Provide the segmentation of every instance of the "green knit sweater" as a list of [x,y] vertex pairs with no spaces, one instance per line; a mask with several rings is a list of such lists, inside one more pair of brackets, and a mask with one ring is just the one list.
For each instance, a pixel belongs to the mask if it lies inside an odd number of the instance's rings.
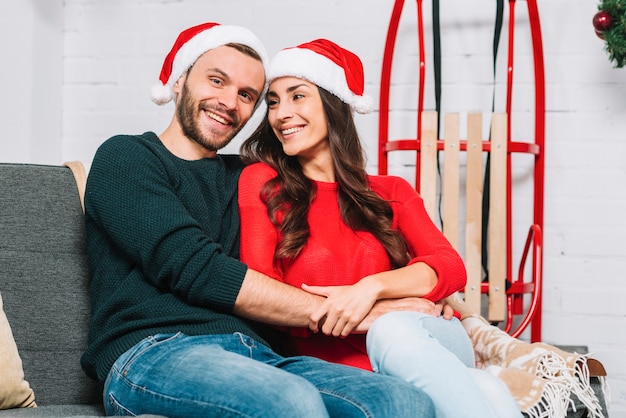
[[240,289],[247,267],[239,261],[239,217],[237,207],[237,182],[243,165],[237,156],[219,156],[215,158],[190,161],[180,159],[169,152],[154,133],[149,132],[136,136],[115,136],[101,145],[95,156],[89,173],[85,196],[87,251],[91,277],[90,290],[92,313],[88,346],[82,358],[82,366],[88,375],[104,381],[112,365],[119,356],[145,337],[153,334],[181,332],[189,335],[245,333],[265,344],[249,323],[232,314],[233,305]]

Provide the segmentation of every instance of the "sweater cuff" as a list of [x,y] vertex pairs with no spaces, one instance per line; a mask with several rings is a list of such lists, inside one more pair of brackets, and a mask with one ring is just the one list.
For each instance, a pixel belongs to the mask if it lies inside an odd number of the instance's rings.
[[217,270],[219,277],[217,285],[218,288],[214,290],[210,296],[215,304],[222,309],[232,312],[236,300],[248,269],[247,265],[235,259],[229,257],[225,257]]

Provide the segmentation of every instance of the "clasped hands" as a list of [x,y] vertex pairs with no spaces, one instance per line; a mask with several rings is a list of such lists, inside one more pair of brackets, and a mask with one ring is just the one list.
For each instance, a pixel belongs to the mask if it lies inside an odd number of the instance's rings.
[[353,285],[343,286],[311,286],[303,284],[302,289],[312,294],[326,298],[310,317],[309,329],[313,332],[321,332],[326,335],[338,337],[346,337],[352,333],[366,333],[373,322],[379,317],[386,313],[397,311],[412,311],[424,313],[436,316],[442,316],[449,321],[453,316],[453,309],[448,305],[442,302],[435,303],[427,299],[416,297],[407,297],[395,299],[377,299],[375,292],[361,282],[357,282]]

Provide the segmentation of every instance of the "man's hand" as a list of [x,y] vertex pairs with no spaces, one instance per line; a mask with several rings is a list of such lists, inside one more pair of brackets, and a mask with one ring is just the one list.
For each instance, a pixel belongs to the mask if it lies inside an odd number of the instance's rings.
[[302,289],[313,294],[326,297],[326,299],[311,316],[309,327],[313,332],[321,332],[326,335],[338,337],[347,337],[355,328],[368,314],[377,300],[377,296],[376,291],[367,285],[365,281],[361,281],[351,286],[311,286],[303,284]]

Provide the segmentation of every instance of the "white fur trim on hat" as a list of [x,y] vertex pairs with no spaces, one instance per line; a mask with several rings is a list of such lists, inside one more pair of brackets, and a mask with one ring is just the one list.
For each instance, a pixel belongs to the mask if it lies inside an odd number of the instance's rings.
[[364,114],[371,112],[374,108],[374,100],[368,95],[359,96],[354,94],[348,86],[343,68],[327,58],[311,50],[307,49],[294,47],[281,50],[275,55],[270,64],[268,72],[268,83],[277,78],[291,76],[304,79],[321,87],[338,97],[343,101],[351,106],[354,111]]
[[158,83],[151,86],[151,98],[153,102],[159,105],[165,104],[172,100],[173,92],[171,86],[168,84],[164,85],[160,83]]
[[244,27],[228,25],[220,25],[219,24],[198,33],[182,45],[175,54],[171,67],[171,73],[166,81],[162,80],[151,88],[151,97],[154,102],[160,105],[168,102],[173,99],[174,94],[172,89],[175,83],[195,62],[201,55],[208,51],[229,43],[238,43],[249,46],[257,52],[261,58],[263,64],[267,71],[268,59],[266,51],[261,41],[248,29]]

